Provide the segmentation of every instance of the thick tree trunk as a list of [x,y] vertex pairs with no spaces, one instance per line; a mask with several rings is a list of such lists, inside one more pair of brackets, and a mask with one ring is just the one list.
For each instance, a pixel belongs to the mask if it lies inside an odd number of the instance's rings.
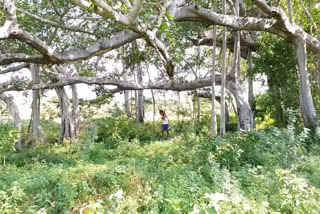
[[[18,107],[17,106],[13,101],[13,97],[11,96],[0,93],[0,99],[4,101],[8,108],[13,118],[14,124],[15,129],[16,129],[20,132],[21,130],[21,126],[22,124],[20,116]],[[19,133],[19,135],[17,140],[15,143],[15,148],[16,150],[21,151],[21,138]]]
[[310,85],[309,82],[307,69],[306,64],[306,41],[300,38],[295,40],[296,46],[296,53],[298,61],[299,77],[300,75],[299,81],[300,79],[300,106],[304,122],[305,127],[309,128],[313,132],[314,132],[318,135],[320,135],[320,129],[318,125],[315,108],[314,107],[310,89]]
[[74,124],[75,136],[76,138],[78,135],[79,128],[80,124],[80,115],[79,100],[77,88],[76,84],[71,86],[72,92],[72,106],[73,104],[72,112]]
[[237,105],[237,109],[239,126],[240,130],[247,131],[249,131],[253,129],[253,113],[250,107],[248,100],[248,93],[244,84],[238,84],[233,81],[229,80],[228,82],[227,80],[227,87],[229,90],[233,95],[236,101]]
[[66,138],[74,138],[76,135],[71,107],[70,108],[70,103],[68,99],[68,97],[64,88],[62,87],[58,88],[56,88],[56,92],[58,96],[59,100],[60,110],[61,117],[60,134],[59,142],[63,142],[63,139]]
[[[40,91],[38,90],[34,90],[32,91],[33,95],[32,108],[31,124],[32,132],[32,136],[37,140],[41,142],[43,142],[43,136],[42,129],[40,123]],[[33,83],[37,84],[40,83],[40,78],[38,65],[32,64],[30,64],[30,69]]]

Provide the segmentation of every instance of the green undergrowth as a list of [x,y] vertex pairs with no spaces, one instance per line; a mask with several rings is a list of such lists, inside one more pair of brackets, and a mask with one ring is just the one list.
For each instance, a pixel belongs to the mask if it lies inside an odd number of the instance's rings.
[[21,152],[7,152],[7,166],[0,168],[0,213],[78,213],[148,213],[305,213],[320,213],[319,201],[320,187],[319,153],[320,147],[315,138],[309,138],[306,132],[296,134],[290,129],[281,130],[274,128],[264,131],[253,131],[249,133],[232,133],[223,138],[218,137],[213,139],[198,127],[199,133],[193,132],[191,123],[172,125],[172,140],[162,140],[160,133],[152,133],[152,124],[140,125],[133,121],[125,122],[120,119],[88,121],[82,129],[82,136],[78,142],[66,142],[61,145],[54,144],[36,145]]

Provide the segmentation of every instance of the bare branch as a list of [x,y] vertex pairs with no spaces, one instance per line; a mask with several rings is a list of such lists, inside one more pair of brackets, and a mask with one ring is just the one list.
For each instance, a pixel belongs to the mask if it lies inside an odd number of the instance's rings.
[[30,65],[27,63],[23,63],[15,66],[11,66],[7,68],[0,70],[0,74],[6,74],[4,73],[14,72],[27,67]]
[[[23,82],[20,84],[12,84],[9,82],[7,82],[0,84],[0,93],[11,91],[21,91],[30,90],[47,89],[51,89],[74,84],[83,83],[90,85],[111,85],[116,86],[120,89],[125,90],[132,90],[153,89],[166,90],[181,91],[192,90],[212,85],[212,81],[211,77],[206,79],[202,79],[191,81],[175,81],[173,80],[165,82],[151,82],[147,84],[141,84],[133,83],[116,79],[110,79],[95,77],[66,77],[58,74],[59,81],[54,83],[45,83],[33,84],[31,81]],[[216,81],[217,85],[221,84],[220,74],[216,74]]]
[[98,56],[117,48],[138,38],[139,38],[139,35],[133,32],[125,32],[119,33],[113,36],[109,39],[99,39],[96,43],[89,45],[86,49],[82,48],[70,50],[60,53],[48,46],[43,42],[37,38],[25,31],[20,30],[19,34],[14,37],[29,44],[44,55],[30,55],[18,53],[14,54],[0,54],[0,65],[4,65],[9,64],[15,62],[30,62],[38,64],[57,64],[80,60],[83,60],[91,58],[94,56]]
[[175,14],[175,21],[179,22],[188,21],[192,21],[205,22],[210,24],[230,27],[236,30],[261,31],[269,32],[273,34],[277,35],[293,43],[293,37],[306,39],[308,49],[309,49],[316,54],[320,54],[320,41],[315,38],[311,35],[307,34],[301,27],[295,24],[291,24],[288,19],[285,15],[284,11],[280,8],[272,7],[268,6],[263,0],[253,0],[264,12],[270,15],[277,20],[271,19],[248,17],[239,17],[227,15],[223,15],[215,13],[210,10],[196,6],[185,6],[178,9]]
[[[99,0],[92,0],[99,7],[97,13],[103,17],[107,19],[111,19],[123,25],[134,32],[138,34],[146,41],[148,45],[154,48],[159,54],[162,60],[166,65],[166,71],[171,78],[173,74],[174,67],[172,59],[163,42],[156,38],[153,32],[146,30],[148,29],[143,29],[139,23],[134,23],[142,7],[144,0],[135,0],[134,4],[131,9],[130,13],[128,15],[124,15],[116,11],[109,5],[105,1]],[[88,1],[84,0],[72,0],[72,2],[81,7],[85,9],[89,10],[91,5]]]

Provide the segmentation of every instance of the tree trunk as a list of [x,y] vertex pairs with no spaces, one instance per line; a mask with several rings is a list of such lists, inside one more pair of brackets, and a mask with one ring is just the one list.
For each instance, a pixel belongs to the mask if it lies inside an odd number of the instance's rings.
[[129,93],[130,92],[129,90],[125,90],[124,93],[125,109],[127,116],[127,117],[131,118],[132,116],[132,115],[130,108],[130,104]]
[[[250,107],[252,111],[253,117],[253,128],[255,128],[255,119],[254,114],[255,108],[254,104],[253,81],[252,77],[250,77],[248,78],[249,90],[249,95],[248,99]],[[248,52],[248,62],[249,70],[251,71],[253,69],[252,56],[252,52],[250,49]]]
[[293,15],[292,8],[292,4],[291,0],[288,0],[287,4],[288,4],[289,15],[289,19],[290,23],[294,23]]
[[249,88],[248,95],[249,95],[248,99],[250,107],[252,111],[253,121],[253,128],[255,128],[255,124],[254,109],[255,109],[254,105],[254,101],[253,86],[253,82],[252,78],[249,77],[248,82]]
[[[215,91],[215,86],[216,70],[215,72],[216,67],[215,62],[216,64],[216,42],[217,28],[215,24],[213,27],[213,32],[212,39],[213,43],[212,52],[212,113],[212,128],[211,132],[213,137],[217,136],[217,127],[216,118],[215,101],[216,94]],[[216,12],[217,12],[217,0],[215,0],[214,3],[214,7],[213,11]]]
[[193,124],[195,124],[195,108],[196,110],[195,103],[196,95],[195,95],[197,92],[197,90],[195,90],[193,95],[191,99],[192,103],[192,116]]
[[181,104],[180,93],[178,90],[177,95],[177,116],[179,124],[180,122],[180,110],[181,112],[180,108]]
[[153,133],[155,134],[156,133],[155,128],[155,124],[156,110],[156,105],[154,93],[153,89],[151,89],[152,98],[153,112]]
[[[151,89],[152,100],[153,112],[153,130],[154,136],[156,132],[155,131],[155,125],[156,109],[156,105],[155,100],[154,91],[155,90]],[[148,75],[149,81],[150,83],[151,81],[151,79],[149,71],[149,66],[146,62],[146,70]]]
[[[198,97],[198,93],[196,93],[197,97],[197,119],[200,123],[201,117],[201,100],[199,96]],[[197,71],[197,79],[201,78],[200,77],[200,66],[201,62],[200,58],[201,54],[201,48],[199,44],[198,47],[198,59],[196,73]],[[197,92],[200,90],[196,90]]]
[[310,89],[310,87],[306,65],[306,41],[298,37],[295,41],[296,49],[296,53],[298,61],[299,77],[300,75],[299,81],[300,79],[300,106],[304,122],[305,127],[309,128],[310,130],[318,135],[320,135],[320,130],[316,116],[316,112],[314,107]]
[[[129,95],[130,91],[128,90],[124,90],[124,95],[125,109],[127,117],[130,118],[132,117],[132,115],[130,107],[130,100]],[[123,75],[124,80],[127,81],[127,75],[125,71],[124,64],[122,63],[122,67]],[[124,52],[124,47],[122,50],[122,55],[123,56]],[[122,56],[122,60],[122,61],[124,60],[123,57]]]
[[[7,95],[0,93],[0,99],[4,101],[8,108],[13,118],[14,124],[15,129],[16,129],[20,132],[21,130],[21,126],[22,124],[20,116],[18,107],[17,106],[13,101],[13,97],[9,95]],[[17,140],[15,143],[15,149],[19,151],[21,151],[21,140],[20,133]]]
[[[225,89],[226,71],[226,27],[223,27],[222,38],[222,59],[221,78],[221,99],[220,112],[221,110],[220,117],[220,136],[224,137],[226,132],[225,125]],[[226,1],[224,0],[222,2],[222,6],[223,14],[226,14]]]
[[61,116],[60,135],[59,142],[63,142],[63,139],[66,138],[74,138],[76,135],[74,125],[73,117],[71,109],[69,100],[65,90],[64,87],[60,87],[55,89],[59,99],[60,111]]
[[250,107],[248,100],[248,93],[244,84],[238,84],[234,81],[231,80],[227,81],[227,87],[229,90],[233,95],[236,101],[237,107],[238,118],[239,126],[240,130],[249,131],[254,128],[253,127],[253,113]]
[[227,103],[225,103],[225,123],[228,124],[230,123],[230,117],[229,108]]
[[[144,101],[143,90],[138,90],[136,100],[136,120],[139,122],[143,123],[144,121]],[[142,67],[140,63],[138,63],[137,66],[137,83],[141,85],[143,81],[143,72]],[[133,44],[133,48],[135,48],[139,51],[138,45],[136,40],[135,42],[134,40]]]
[[138,110],[136,111],[140,112],[138,114],[138,118],[139,122],[143,123],[144,121],[144,99],[143,90],[139,90],[138,93]]
[[[42,129],[40,123],[40,91],[38,90],[34,90],[32,91],[33,95],[32,108],[31,124],[32,132],[32,136],[37,140],[41,142],[43,142],[43,136]],[[32,82],[36,84],[40,83],[40,80],[39,69],[38,65],[32,64],[30,64],[30,69],[32,78]]]
[[199,96],[197,96],[197,119],[200,123],[201,117],[201,100]]
[[80,116],[79,99],[78,95],[77,86],[75,85],[71,85],[72,91],[72,106],[73,104],[72,112],[74,124],[75,136],[76,138],[78,135],[78,134],[80,123]]
[[[242,80],[241,73],[241,56],[240,35],[240,31],[236,31],[235,33],[234,31],[234,51],[232,67],[232,73],[234,78],[235,76],[234,83],[236,88],[243,88],[244,90],[243,84],[244,80]],[[246,104],[239,100],[240,99],[246,99],[243,97],[239,96],[235,96],[236,101],[238,110],[237,120],[238,126],[238,130],[244,130],[248,131],[251,130],[252,126],[252,118],[253,118],[251,109],[250,108],[248,109]],[[239,0],[235,0],[234,9],[235,12],[235,16],[239,16]],[[243,93],[239,92],[243,95],[248,99],[248,93]],[[249,123],[249,125],[247,121],[251,121]],[[248,100],[246,103],[248,104]]]
[[[240,43],[240,33],[239,31],[235,31],[234,34],[234,47],[232,71],[235,74],[237,82],[238,80],[239,82],[241,77],[240,74],[240,65],[241,57],[240,52],[241,54]],[[239,0],[235,0],[234,8],[235,10],[235,16],[239,16]]]
[[[141,122],[142,124],[144,121],[144,101],[143,90],[138,90],[138,96],[136,108],[137,116],[137,121]],[[136,67],[138,67],[137,72],[137,79],[139,84],[142,84],[142,69],[140,64]]]

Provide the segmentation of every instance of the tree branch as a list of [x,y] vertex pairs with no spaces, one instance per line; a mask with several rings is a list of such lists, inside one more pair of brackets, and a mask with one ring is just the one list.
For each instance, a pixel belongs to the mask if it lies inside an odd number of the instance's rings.
[[0,70],[0,75],[3,74],[11,72],[14,72],[27,67],[30,65],[27,63],[23,63],[15,66],[11,66],[4,69]]
[[[142,28],[140,24],[135,21],[143,5],[144,0],[135,0],[134,4],[131,9],[130,13],[128,15],[124,15],[116,11],[111,7],[104,1],[100,0],[91,0],[99,7],[97,13],[103,17],[107,19],[111,19],[123,25],[132,31],[138,34],[146,41],[148,45],[154,48],[159,54],[162,60],[166,65],[166,71],[171,78],[173,75],[174,65],[172,59],[163,42],[156,38],[152,32]],[[84,0],[72,0],[73,3],[85,9],[89,10],[91,5],[88,1]]]
[[11,0],[4,0],[3,8],[6,18],[4,25],[5,26],[0,27],[0,40],[7,39],[11,34],[15,34],[15,33],[18,29],[16,13],[16,8],[13,1]]
[[271,7],[266,4],[264,0],[252,0],[266,13],[277,19],[276,20],[272,19],[261,18],[251,17],[239,17],[228,15],[223,15],[215,13],[210,10],[196,6],[185,6],[178,9],[175,14],[175,21],[178,22],[192,21],[205,22],[213,25],[217,25],[229,27],[238,30],[259,31],[263,31],[271,33],[279,36],[293,43],[294,37],[306,39],[307,43],[307,48],[316,54],[320,54],[320,41],[308,34],[299,26],[295,24],[291,24],[285,14],[281,8]]
[[100,36],[99,35],[95,33],[90,31],[82,30],[82,29],[77,27],[64,25],[53,21],[49,20],[43,18],[30,13],[19,8],[17,8],[17,11],[21,13],[25,14],[33,19],[49,25],[57,27],[63,29],[75,32],[78,32],[87,34],[96,36]]
[[10,64],[16,62],[30,62],[38,64],[59,64],[73,61],[89,59],[95,56],[101,55],[112,50],[117,48],[134,40],[140,37],[139,35],[133,32],[125,32],[119,33],[113,36],[109,39],[101,39],[85,48],[86,49],[82,48],[70,50],[60,53],[56,51],[37,38],[25,31],[21,30],[19,34],[14,36],[16,38],[29,44],[43,54],[41,55],[30,55],[17,53],[15,54],[0,54],[0,65]]
[[[181,91],[192,90],[212,85],[212,80],[210,76],[210,78],[191,81],[175,81],[173,80],[165,82],[151,82],[147,84],[140,84],[114,79],[110,79],[95,77],[66,77],[62,75],[58,75],[58,82],[52,83],[43,83],[35,84],[30,81],[24,81],[19,83],[19,84],[7,82],[0,84],[0,93],[11,91],[37,90],[40,89],[51,89],[74,84],[83,83],[90,85],[112,85],[117,87],[122,90],[132,90],[153,89],[166,90]],[[217,85],[221,84],[220,74],[216,74],[216,81]]]

